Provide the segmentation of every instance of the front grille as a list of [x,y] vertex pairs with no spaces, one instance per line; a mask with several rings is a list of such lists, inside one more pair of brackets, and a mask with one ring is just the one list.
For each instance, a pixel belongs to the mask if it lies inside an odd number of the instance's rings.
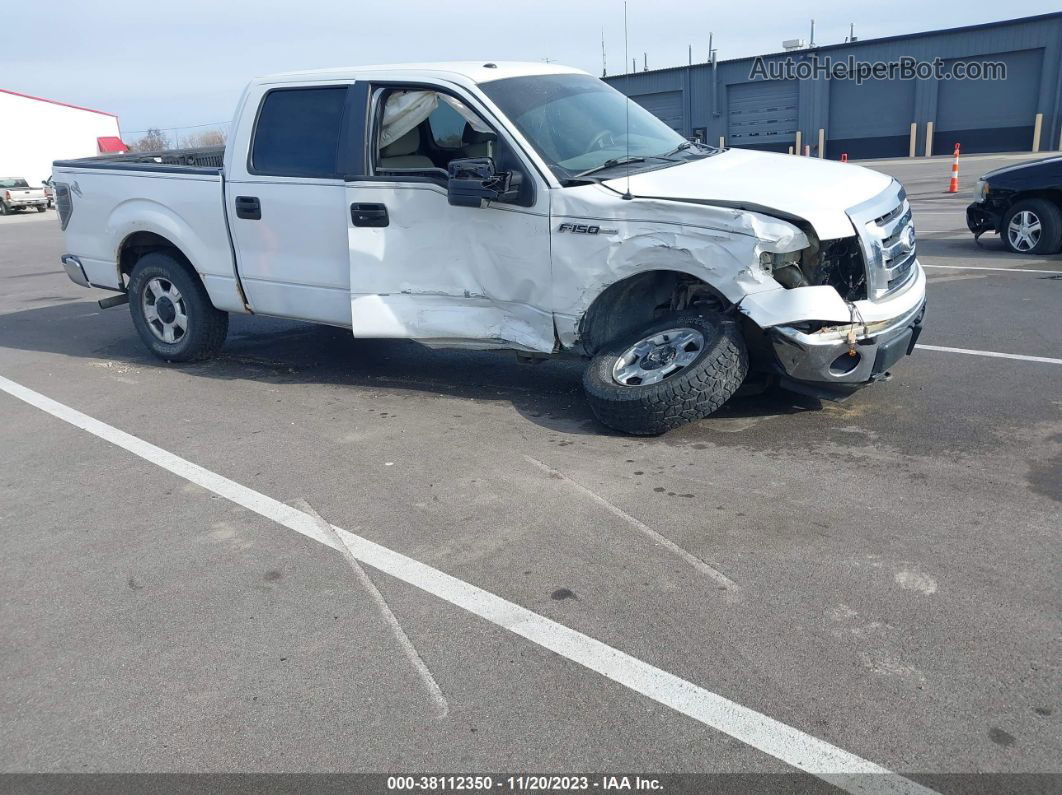
[[873,300],[879,300],[904,286],[915,274],[916,250],[911,209],[904,190],[894,181],[889,190],[871,200],[847,211],[857,230],[866,265],[869,297]]
[[[899,216],[899,220],[890,227],[878,225],[879,229],[891,228],[891,232],[881,241],[882,261],[887,286],[886,294],[902,286],[913,273],[913,266],[916,260],[916,255],[913,236],[912,213],[908,203],[905,199],[893,215],[893,219]],[[912,230],[909,248],[907,242],[908,229]]]

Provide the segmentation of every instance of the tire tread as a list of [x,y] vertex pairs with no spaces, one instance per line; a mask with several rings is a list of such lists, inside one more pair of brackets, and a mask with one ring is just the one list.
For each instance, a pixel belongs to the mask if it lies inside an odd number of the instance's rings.
[[[163,251],[153,251],[142,256],[134,266],[128,286],[130,311],[136,329],[145,345],[154,354],[165,361],[184,362],[200,361],[214,357],[221,348],[227,336],[229,318],[228,313],[215,308],[198,276],[192,272],[176,257]],[[145,283],[156,276],[172,281],[186,299],[188,307],[190,327],[187,340],[171,345],[157,339],[148,327],[141,310],[139,297]]]
[[[591,362],[584,374],[583,383],[589,404],[596,417],[606,426],[634,435],[657,435],[708,416],[720,408],[739,388],[748,371],[748,354],[737,323],[711,312],[691,310],[672,314],[635,335],[605,346]],[[637,341],[657,331],[686,326],[698,327],[705,335],[706,349],[699,359],[679,373],[657,384],[633,387],[616,384],[611,377],[612,366],[619,355]]]

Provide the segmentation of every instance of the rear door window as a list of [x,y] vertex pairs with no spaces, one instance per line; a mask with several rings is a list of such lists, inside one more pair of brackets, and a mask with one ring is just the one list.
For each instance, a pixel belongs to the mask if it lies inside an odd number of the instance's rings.
[[250,171],[257,174],[327,178],[339,177],[337,162],[343,113],[347,86],[272,90],[267,94],[260,111],[253,139]]

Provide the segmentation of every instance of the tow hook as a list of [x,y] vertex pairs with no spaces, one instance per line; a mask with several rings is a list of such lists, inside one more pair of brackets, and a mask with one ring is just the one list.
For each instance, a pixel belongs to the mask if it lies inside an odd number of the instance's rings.
[[856,344],[857,340],[856,329],[856,320],[858,319],[863,327],[864,334],[866,331],[866,325],[858,308],[852,301],[846,301],[850,314],[850,325],[846,336],[846,340],[848,347],[848,355],[853,358],[857,356]]

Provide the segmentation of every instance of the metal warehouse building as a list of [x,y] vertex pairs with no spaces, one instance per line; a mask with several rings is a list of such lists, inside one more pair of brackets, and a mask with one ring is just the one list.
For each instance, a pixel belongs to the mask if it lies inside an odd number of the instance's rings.
[[0,177],[25,178],[35,187],[52,174],[52,160],[86,157],[108,152],[125,151],[125,145],[121,142],[118,117],[112,114],[4,89],[0,90]]
[[994,23],[802,49],[763,56],[765,67],[791,57],[797,62],[813,59],[870,63],[896,61],[906,56],[928,63],[939,57],[949,73],[957,62],[1005,63],[1007,76],[1002,80],[872,78],[859,85],[855,79],[837,79],[822,75],[798,79],[750,79],[754,57],[606,77],[606,81],[627,94],[686,136],[697,135],[709,143],[786,152],[790,146],[810,145],[817,155],[821,139],[825,157],[895,157],[950,153],[954,143],[961,142],[963,152],[1042,151],[1062,149],[1062,12]]

